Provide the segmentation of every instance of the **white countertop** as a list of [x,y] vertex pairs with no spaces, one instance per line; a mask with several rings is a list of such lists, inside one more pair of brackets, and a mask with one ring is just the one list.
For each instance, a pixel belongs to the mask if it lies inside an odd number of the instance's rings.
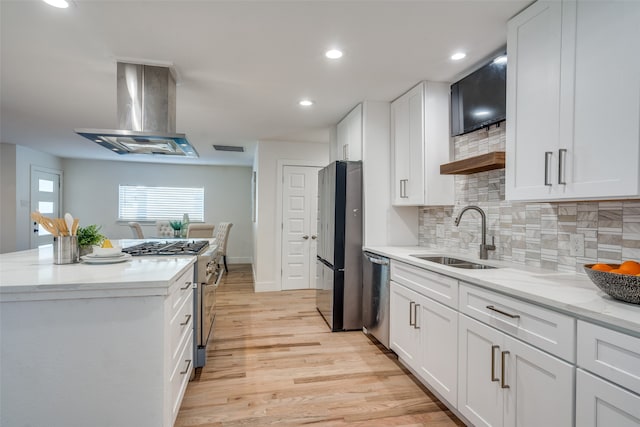
[[[598,289],[586,275],[548,270],[499,261],[483,260],[466,255],[440,251],[423,247],[372,246],[363,248],[365,250],[436,272],[473,284],[558,310],[572,315],[578,318],[618,328],[636,335],[640,336],[640,305],[617,301]],[[471,270],[457,268],[426,261],[410,256],[411,254],[428,255],[444,255],[495,266],[501,268]]]
[[[154,295],[166,295],[171,281],[190,267],[196,260],[196,256],[148,256],[134,257],[125,262],[110,264],[88,264],[82,263],[59,265],[53,263],[53,247],[42,248],[10,253],[0,255],[0,302],[14,301],[131,296]],[[125,247],[148,240],[124,240],[112,242]]]

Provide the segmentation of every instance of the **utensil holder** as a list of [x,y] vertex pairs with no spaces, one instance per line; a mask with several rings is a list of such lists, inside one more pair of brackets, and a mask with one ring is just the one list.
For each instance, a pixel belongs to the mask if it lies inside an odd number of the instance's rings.
[[54,237],[53,246],[53,258],[54,264],[70,264],[79,262],[79,249],[77,240],[77,236],[60,236]]

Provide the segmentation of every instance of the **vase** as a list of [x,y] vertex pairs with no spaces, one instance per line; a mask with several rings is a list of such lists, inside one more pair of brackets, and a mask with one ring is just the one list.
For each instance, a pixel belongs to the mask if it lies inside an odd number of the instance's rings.
[[180,238],[181,236],[181,229],[174,229],[174,238]]
[[93,251],[93,247],[91,246],[80,246],[79,249],[79,256],[81,257],[92,253]]

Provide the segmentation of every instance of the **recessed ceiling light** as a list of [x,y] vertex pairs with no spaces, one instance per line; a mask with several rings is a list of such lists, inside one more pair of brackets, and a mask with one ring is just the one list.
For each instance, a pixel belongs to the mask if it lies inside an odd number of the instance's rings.
[[52,6],[59,8],[67,8],[69,7],[69,3],[65,0],[42,0],[46,3]]
[[343,55],[342,51],[335,49],[330,49],[332,50],[328,50],[325,54],[326,57],[330,59],[338,59],[342,57]]
[[451,57],[452,60],[460,60],[466,57],[466,54],[462,52],[458,52],[454,54]]
[[306,99],[299,101],[299,105],[306,107],[311,106],[315,103],[314,102],[310,100]]

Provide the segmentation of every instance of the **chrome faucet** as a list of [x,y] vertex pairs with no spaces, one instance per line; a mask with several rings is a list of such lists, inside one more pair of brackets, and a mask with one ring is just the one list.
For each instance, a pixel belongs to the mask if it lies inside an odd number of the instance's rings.
[[480,247],[480,259],[488,259],[488,250],[496,250],[495,243],[495,238],[496,237],[492,236],[492,244],[487,246],[486,241],[486,235],[487,231],[486,222],[486,216],[484,212],[479,206],[470,205],[463,208],[455,219],[454,222],[455,226],[459,226],[460,221],[462,216],[466,211],[471,210],[475,210],[481,214],[482,241]]

